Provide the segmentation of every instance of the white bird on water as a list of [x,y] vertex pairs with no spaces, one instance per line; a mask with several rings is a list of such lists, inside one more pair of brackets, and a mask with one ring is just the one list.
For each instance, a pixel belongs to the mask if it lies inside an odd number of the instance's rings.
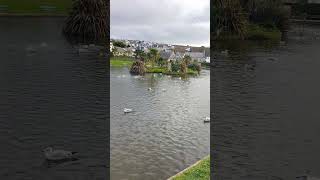
[[124,113],[129,113],[133,111],[133,110],[128,108],[124,108]]
[[204,121],[204,123],[210,122],[210,117],[206,117]]
[[152,91],[152,88],[148,88],[149,91]]
[[53,150],[53,148],[51,147],[46,147],[48,148],[44,149],[44,154],[47,160],[53,161],[66,160],[74,158],[73,156],[78,152],[67,151],[63,150]]

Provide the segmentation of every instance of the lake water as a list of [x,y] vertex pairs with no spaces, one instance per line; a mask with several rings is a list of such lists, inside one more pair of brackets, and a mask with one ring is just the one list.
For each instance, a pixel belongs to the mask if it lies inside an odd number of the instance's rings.
[[[63,18],[16,18],[0,18],[0,145],[0,179],[10,180],[15,179],[36,179],[47,180],[59,179],[63,180],[100,179],[106,179],[108,171],[107,166],[107,151],[108,127],[106,127],[107,105],[107,82],[106,77],[107,69],[105,68],[106,60],[93,55],[78,54],[76,50],[64,38],[61,34]],[[57,164],[46,164],[42,150],[49,145],[59,149],[78,151],[79,160]]]
[[[123,179],[138,180],[165,179],[170,177],[209,154],[210,148],[210,124],[202,122],[210,112],[210,72],[204,69],[199,77],[190,77],[186,79],[157,74],[147,74],[143,78],[130,75],[128,68],[111,68],[110,76],[111,102],[111,120],[110,124],[111,142],[111,180],[125,180]],[[134,112],[126,114],[123,111],[124,108],[132,108]],[[152,87],[152,92],[147,89]]]
[[232,43],[229,57],[218,57],[216,66],[212,71],[211,81],[215,118],[212,123],[213,155],[215,180],[290,180],[302,175],[309,174],[320,178],[319,154],[320,150],[320,115],[319,111],[320,103],[320,86],[318,82],[320,75],[320,27],[306,27],[303,34],[300,25],[289,32],[288,45],[273,45],[269,43]]

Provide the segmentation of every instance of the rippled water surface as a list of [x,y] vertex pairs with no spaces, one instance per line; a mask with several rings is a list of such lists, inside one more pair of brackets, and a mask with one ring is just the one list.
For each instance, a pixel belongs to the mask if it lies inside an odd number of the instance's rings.
[[302,30],[298,27],[290,32],[287,45],[271,45],[267,43],[255,43],[249,45],[245,43],[238,44],[234,43],[228,57],[218,57],[216,65],[212,72],[211,83],[215,116],[212,124],[212,133],[215,170],[214,180],[227,180],[231,179],[238,180],[292,180],[301,175],[310,174],[320,178],[320,140],[320,116],[319,112],[320,102],[320,86],[318,82],[320,75],[320,27],[307,27],[300,37]]
[[[106,118],[107,90],[105,60],[90,55],[79,55],[75,49],[65,41],[61,34],[63,19],[59,18],[0,18],[0,145],[0,179],[35,179],[39,180],[54,179],[68,180],[75,179],[106,179],[107,140]],[[75,151],[79,152],[79,160],[60,164],[46,164],[42,151],[46,146],[52,146],[56,148]]]
[[[183,79],[157,74],[148,74],[143,77],[131,76],[127,68],[111,68],[110,80],[111,94],[111,180],[117,180],[126,179],[135,180],[165,179],[175,174],[200,159],[209,154],[210,124],[203,123],[204,117],[209,116],[210,110],[210,97],[209,99],[210,74],[208,70],[204,70],[200,76]],[[135,111],[124,115],[123,108],[131,108]],[[152,87],[152,92],[147,89]]]

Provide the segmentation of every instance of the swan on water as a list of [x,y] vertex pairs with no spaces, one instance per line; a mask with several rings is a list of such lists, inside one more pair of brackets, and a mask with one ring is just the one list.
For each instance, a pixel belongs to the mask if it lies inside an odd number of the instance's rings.
[[53,161],[57,161],[62,160],[72,159],[74,154],[78,153],[76,152],[61,150],[55,150],[51,147],[46,147],[48,148],[44,149],[44,154],[47,160]]
[[206,124],[206,122],[210,122],[210,117],[206,117],[204,121]]
[[148,88],[149,91],[152,91],[152,88]]
[[129,113],[133,111],[133,110],[128,108],[124,108],[124,113]]
[[166,89],[162,89],[163,92],[168,91]]

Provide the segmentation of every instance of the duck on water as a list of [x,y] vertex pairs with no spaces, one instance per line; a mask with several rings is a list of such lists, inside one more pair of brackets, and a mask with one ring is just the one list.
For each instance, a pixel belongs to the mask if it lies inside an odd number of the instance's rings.
[[48,147],[44,149],[44,153],[46,160],[51,161],[56,161],[71,160],[75,158],[74,156],[77,152],[62,150],[55,150],[51,147]]

